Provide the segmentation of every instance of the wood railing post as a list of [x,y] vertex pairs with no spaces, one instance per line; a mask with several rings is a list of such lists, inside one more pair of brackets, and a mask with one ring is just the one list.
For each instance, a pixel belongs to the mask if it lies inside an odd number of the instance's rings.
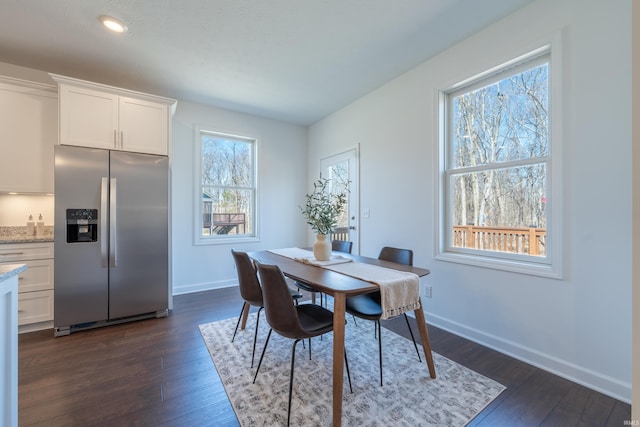
[[475,237],[472,225],[468,225],[467,228],[467,240],[466,247],[471,248],[475,248]]
[[539,255],[539,249],[538,240],[536,234],[536,228],[531,228],[530,226],[529,231],[529,255]]

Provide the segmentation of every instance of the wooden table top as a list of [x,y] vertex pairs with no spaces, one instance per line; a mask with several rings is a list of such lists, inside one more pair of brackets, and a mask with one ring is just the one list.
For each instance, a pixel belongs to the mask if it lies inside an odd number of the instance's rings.
[[[251,258],[261,263],[266,264],[278,265],[282,271],[284,275],[294,280],[306,283],[326,294],[333,295],[337,292],[344,293],[347,297],[376,291],[380,288],[372,283],[320,267],[300,262],[290,258],[267,251],[248,252]],[[396,270],[411,272],[419,276],[426,276],[431,272],[427,269],[420,268],[377,259],[344,253],[340,253],[341,256],[348,257],[358,262],[376,265]]]

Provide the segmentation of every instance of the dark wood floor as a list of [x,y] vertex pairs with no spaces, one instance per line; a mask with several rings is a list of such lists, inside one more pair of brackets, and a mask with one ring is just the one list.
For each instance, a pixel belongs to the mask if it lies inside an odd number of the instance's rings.
[[[75,333],[66,337],[54,338],[51,330],[22,334],[19,338],[19,423],[20,427],[37,426],[234,426],[238,423],[198,329],[199,324],[237,316],[242,303],[236,287],[175,297],[173,310],[168,318],[147,320]],[[431,326],[429,330],[433,350],[505,385],[507,389],[469,424],[475,426],[621,426],[631,417],[631,406]],[[408,335],[404,320],[386,322],[386,327]]]

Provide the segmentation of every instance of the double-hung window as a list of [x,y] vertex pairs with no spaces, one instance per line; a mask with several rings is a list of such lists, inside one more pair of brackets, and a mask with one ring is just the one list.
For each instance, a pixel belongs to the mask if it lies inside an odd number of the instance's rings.
[[256,236],[256,139],[248,137],[228,134],[197,128],[197,144],[196,167],[198,183],[197,188],[196,242],[202,243],[241,238],[252,238]]
[[552,221],[551,209],[556,208],[558,192],[552,184],[554,155],[551,127],[551,56],[549,48],[545,48],[458,85],[441,93],[441,164],[440,187],[441,197],[438,256],[443,259],[510,270],[554,276],[558,273],[552,252],[559,246],[551,244],[559,237],[558,225]]

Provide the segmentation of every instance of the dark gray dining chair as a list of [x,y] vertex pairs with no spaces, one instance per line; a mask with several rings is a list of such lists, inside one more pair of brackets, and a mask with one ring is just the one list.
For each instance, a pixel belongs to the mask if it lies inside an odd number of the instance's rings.
[[[381,295],[379,291],[372,293],[346,298],[346,312],[356,317],[375,322],[376,334],[378,338],[379,352],[380,385],[383,386],[382,353],[381,316],[382,316]],[[383,247],[377,259],[390,261],[405,265],[413,265],[413,251],[408,249],[402,249],[390,247]],[[404,317],[420,362],[421,362],[421,357],[407,316],[404,312]]]
[[[340,240],[332,240],[332,252],[336,252],[351,253],[353,244],[354,243],[350,241]],[[320,293],[320,305],[323,306],[323,294],[318,291],[312,287],[302,282],[296,281],[296,285],[299,291],[301,289],[311,293],[312,298],[312,302],[315,303],[315,297],[316,293]]]
[[[290,422],[292,393],[294,373],[296,347],[299,341],[309,340],[309,353],[311,358],[311,338],[333,331],[333,312],[315,304],[306,304],[294,305],[291,300],[285,278],[278,266],[274,265],[267,265],[256,262],[257,267],[263,289],[265,316],[271,328],[268,334],[256,371],[253,382],[256,380],[273,330],[280,335],[294,340],[291,358],[287,420],[287,426]],[[349,368],[345,350],[345,362],[350,388],[352,392]]]
[[[234,341],[245,308],[253,306],[259,307],[256,319],[256,323],[253,344],[251,367],[253,367],[259,323],[260,313],[263,308],[263,294],[253,262],[246,252],[242,252],[232,249],[231,251],[235,262],[238,278],[240,293],[244,301],[242,307],[232,338],[231,342]],[[290,298],[293,298],[296,302],[303,295],[288,286]]]

